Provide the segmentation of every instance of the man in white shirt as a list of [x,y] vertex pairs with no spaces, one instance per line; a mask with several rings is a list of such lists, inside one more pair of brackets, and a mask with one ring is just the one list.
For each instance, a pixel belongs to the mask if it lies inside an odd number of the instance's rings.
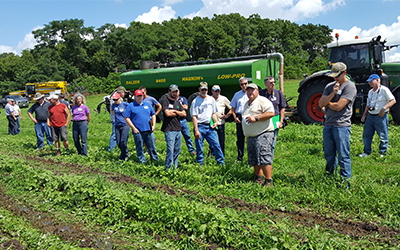
[[373,138],[374,133],[376,131],[380,139],[380,143],[379,148],[380,152],[380,156],[383,157],[386,155],[389,143],[388,132],[388,122],[387,112],[396,102],[395,98],[392,93],[387,87],[380,84],[380,77],[376,74],[372,74],[367,81],[372,88],[368,94],[367,105],[365,109],[364,113],[361,119],[362,122],[366,121],[365,122],[363,134],[364,148],[364,152],[358,156],[365,157],[371,154],[372,150],[371,146]]
[[218,140],[218,136],[216,130],[215,130],[218,125],[217,114],[217,106],[215,101],[213,97],[207,95],[208,88],[208,84],[205,82],[200,82],[199,87],[200,95],[196,97],[193,101],[191,105],[191,110],[192,120],[194,128],[195,141],[196,149],[196,161],[201,165],[203,165],[204,158],[203,149],[203,144],[205,138],[208,143],[212,148],[218,165],[224,165],[224,157]]

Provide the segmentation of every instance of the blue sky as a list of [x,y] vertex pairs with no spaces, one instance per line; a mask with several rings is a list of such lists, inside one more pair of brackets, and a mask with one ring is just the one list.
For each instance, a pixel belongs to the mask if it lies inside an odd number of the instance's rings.
[[[246,17],[257,12],[262,18],[278,19],[284,19],[301,24],[308,23],[328,25],[334,32],[339,32],[341,39],[353,39],[356,34],[361,38],[375,36],[379,34],[386,38],[389,44],[400,44],[400,0],[266,0],[134,0],[92,0],[88,1],[68,0],[48,0],[44,1],[12,0],[0,0],[0,53],[7,52],[19,53],[26,48],[33,48],[35,41],[30,31],[39,28],[52,21],[76,18],[84,20],[84,25],[98,28],[104,24],[109,23],[120,25],[126,27],[133,21],[138,21],[150,23],[154,21],[159,22],[180,16],[190,18],[194,16],[211,17],[215,14],[239,13]],[[400,47],[386,54],[387,61],[400,61]]]

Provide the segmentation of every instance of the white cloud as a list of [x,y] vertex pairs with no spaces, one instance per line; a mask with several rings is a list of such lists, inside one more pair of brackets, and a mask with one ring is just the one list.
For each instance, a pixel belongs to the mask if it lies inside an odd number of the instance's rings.
[[[349,40],[354,39],[356,35],[360,38],[365,38],[374,37],[380,35],[382,36],[382,39],[387,39],[386,45],[391,45],[400,44],[400,16],[397,17],[397,22],[395,22],[389,26],[382,24],[371,28],[367,30],[363,30],[356,26],[353,27],[349,30],[333,29],[332,34],[333,38],[335,33],[339,33],[339,39],[344,40]],[[393,61],[400,61],[400,53],[396,53],[396,48],[386,52],[386,62]]]
[[115,27],[119,28],[117,27],[121,27],[127,29],[127,27],[126,23],[120,24],[117,23],[113,25],[115,25]]
[[0,54],[5,53],[10,53],[10,52],[15,54],[17,53],[15,49],[13,47],[2,45],[0,45]]
[[163,8],[158,8],[157,6],[153,6],[150,11],[141,15],[138,16],[135,20],[135,21],[139,21],[143,23],[145,23],[152,24],[150,23],[156,22],[160,23],[164,21],[165,20],[169,20],[176,17],[175,16],[176,12],[170,7],[172,6],[166,6]]
[[185,18],[193,18],[193,16],[198,16],[205,17],[203,16],[211,17],[215,14],[220,14],[239,13],[243,16],[247,17],[252,14],[257,13],[263,18],[276,19],[284,19],[292,21],[298,21],[307,18],[318,16],[320,13],[330,11],[340,6],[345,4],[345,0],[333,0],[329,2],[321,0],[272,0],[268,1],[262,0],[251,0],[243,4],[243,0],[203,0],[204,7],[197,12],[185,16]]
[[182,0],[164,0],[164,4],[162,5],[166,6],[170,6],[173,5],[177,3],[181,3],[184,1]]

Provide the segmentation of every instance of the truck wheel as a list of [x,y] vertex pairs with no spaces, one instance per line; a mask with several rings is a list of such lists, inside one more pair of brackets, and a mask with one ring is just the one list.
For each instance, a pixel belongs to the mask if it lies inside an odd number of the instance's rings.
[[394,96],[396,100],[397,101],[395,105],[392,106],[392,108],[390,108],[390,113],[392,116],[394,123],[400,125],[400,89],[394,93]]
[[188,106],[187,117],[187,121],[192,121],[191,112],[190,114],[191,106],[191,105],[194,99],[199,95],[200,95],[200,92],[197,92],[193,93],[193,94],[189,96],[188,101]]
[[318,105],[324,89],[328,82],[323,80],[318,80],[311,84],[305,89],[300,93],[299,98],[297,102],[297,106],[298,112],[300,119],[303,123],[308,124],[316,123],[320,124],[324,121],[324,117],[325,113],[320,109]]

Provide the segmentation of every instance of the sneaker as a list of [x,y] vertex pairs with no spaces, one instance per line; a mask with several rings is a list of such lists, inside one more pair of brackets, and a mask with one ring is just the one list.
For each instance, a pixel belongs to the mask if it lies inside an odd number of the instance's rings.
[[254,181],[259,184],[263,184],[264,182],[264,176],[257,176],[256,180]]
[[273,179],[265,179],[265,181],[264,186],[267,187],[273,187],[272,180]]
[[196,151],[194,151],[190,153],[193,155],[196,156]]
[[362,158],[364,158],[368,156],[368,154],[364,153],[357,155]]
[[384,154],[380,154],[381,159],[382,158],[386,156]]

